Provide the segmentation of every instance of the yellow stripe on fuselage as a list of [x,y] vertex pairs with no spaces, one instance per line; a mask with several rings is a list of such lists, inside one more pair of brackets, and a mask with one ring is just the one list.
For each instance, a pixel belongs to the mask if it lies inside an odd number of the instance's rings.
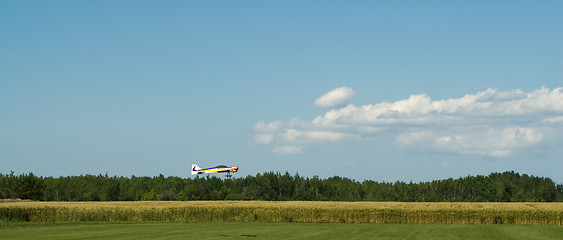
[[226,171],[233,172],[234,170],[234,168],[216,168],[218,169],[213,169],[201,170],[197,170],[198,172],[207,173],[213,173],[217,172],[218,173],[220,171]]

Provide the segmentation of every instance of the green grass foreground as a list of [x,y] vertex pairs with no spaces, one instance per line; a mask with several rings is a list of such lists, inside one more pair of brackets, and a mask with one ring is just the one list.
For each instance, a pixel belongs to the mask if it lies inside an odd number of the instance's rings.
[[544,240],[553,239],[560,239],[563,234],[563,227],[550,225],[471,225],[441,224],[335,224],[301,223],[183,223],[156,222],[128,223],[6,223],[0,224],[0,239],[158,239],[296,239],[419,239],[540,239]]

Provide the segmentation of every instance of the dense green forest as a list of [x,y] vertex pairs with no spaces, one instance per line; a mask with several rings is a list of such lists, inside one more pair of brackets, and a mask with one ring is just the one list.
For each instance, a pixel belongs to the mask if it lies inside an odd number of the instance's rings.
[[539,201],[544,202],[563,201],[563,184],[556,184],[549,178],[531,176],[512,172],[494,173],[487,176],[478,175],[454,179],[437,180],[429,182],[412,183],[398,182],[379,182],[368,180],[362,182],[336,176],[324,179],[318,177],[306,178],[296,175],[267,172],[241,178],[225,179],[213,176],[191,178],[169,177],[160,176],[156,177],[122,177],[103,175],[88,175],[61,177],[39,177],[32,173],[17,175],[13,173],[0,175],[0,199],[26,199],[46,201],[126,201],[149,200],[255,200],[278,201],[296,200],[309,201],[401,201],[408,202],[421,201],[434,202],[438,201],[473,202],[510,202]]

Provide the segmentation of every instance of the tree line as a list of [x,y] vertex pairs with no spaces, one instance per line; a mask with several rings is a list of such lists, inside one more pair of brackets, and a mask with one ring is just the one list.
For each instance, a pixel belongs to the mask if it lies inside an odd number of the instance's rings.
[[531,176],[510,171],[502,173],[492,173],[487,176],[479,175],[453,179],[435,180],[430,182],[408,183],[399,181],[393,182],[379,182],[370,180],[358,181],[338,176],[322,179],[317,176],[310,178],[286,173],[273,172],[259,173],[254,176],[226,179],[215,176],[195,177],[196,178],[164,177],[162,174],[156,177],[122,177],[103,175],[87,175],[59,177],[40,177],[32,173],[16,175],[12,172],[8,174],[0,174],[0,199],[27,199],[43,201],[113,201],[170,200],[186,201],[193,200],[254,200],[277,201],[388,201],[417,202],[440,202],[444,201],[461,202],[551,202],[556,201],[563,202],[563,184],[556,184],[549,178]]

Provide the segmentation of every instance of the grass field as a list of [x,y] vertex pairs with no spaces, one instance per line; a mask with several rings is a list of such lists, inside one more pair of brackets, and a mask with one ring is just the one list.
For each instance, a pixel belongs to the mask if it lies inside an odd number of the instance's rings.
[[0,221],[9,222],[122,222],[135,221],[200,222],[290,222],[313,223],[395,223],[408,224],[412,223],[435,224],[516,224],[563,225],[563,203],[432,203],[424,202],[420,203],[388,202],[297,202],[293,201],[283,202],[243,201],[198,201],[176,202],[151,201],[145,202],[12,202],[0,203]]
[[478,225],[426,224],[342,224],[296,223],[182,223],[157,222],[132,222],[128,223],[0,223],[0,239],[141,239],[284,239],[402,239],[539,239],[537,240],[561,239],[563,235],[563,227],[550,225]]
[[276,208],[318,208],[323,209],[327,208],[350,209],[400,209],[423,210],[478,209],[489,210],[487,209],[504,210],[522,210],[563,211],[563,203],[520,202],[516,203],[488,202],[348,202],[326,201],[112,201],[100,201],[96,202],[6,202],[0,203],[0,207],[5,206],[28,207],[58,207],[81,208],[99,208],[112,207],[135,208],[158,208],[181,207],[253,207]]
[[563,239],[563,203],[413,203],[391,202],[273,202],[251,201],[213,201],[175,202],[152,201],[147,202],[12,202],[0,203],[0,239]]

